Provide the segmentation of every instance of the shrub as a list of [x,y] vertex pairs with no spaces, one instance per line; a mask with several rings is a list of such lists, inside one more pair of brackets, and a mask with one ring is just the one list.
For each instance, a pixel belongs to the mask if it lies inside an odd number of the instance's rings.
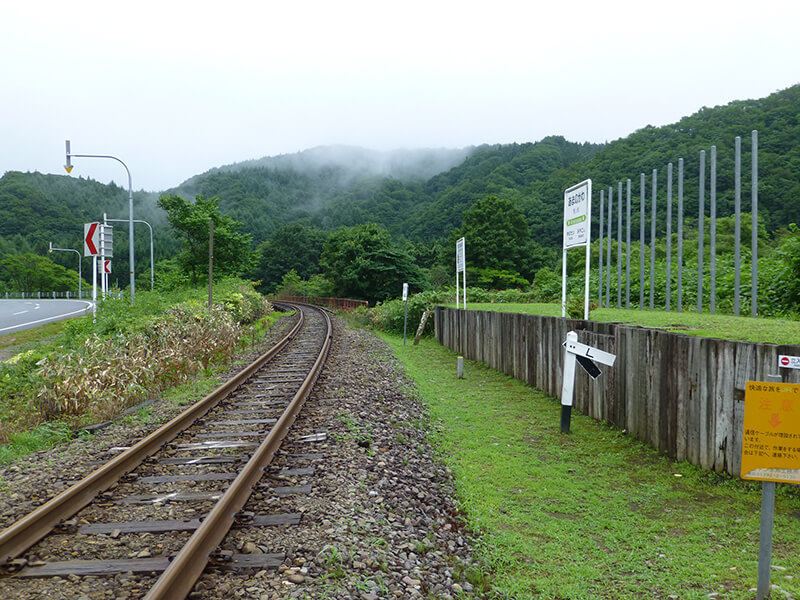
[[206,290],[198,289],[169,293],[144,292],[137,295],[137,305],[132,307],[124,301],[109,299],[101,303],[95,324],[89,316],[67,323],[56,343],[26,352],[0,367],[0,441],[6,441],[12,433],[48,419],[66,419],[74,423],[99,418],[111,418],[120,411],[215,364],[226,362],[235,351],[247,325],[256,322],[272,310],[271,303],[254,291],[250,283],[237,280],[225,280],[215,286],[216,300],[209,311]]

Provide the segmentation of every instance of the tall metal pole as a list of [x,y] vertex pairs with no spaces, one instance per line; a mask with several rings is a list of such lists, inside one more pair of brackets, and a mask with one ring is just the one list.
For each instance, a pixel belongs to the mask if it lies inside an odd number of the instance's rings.
[[710,203],[710,300],[709,305],[711,314],[715,314],[716,302],[716,146],[711,146]]
[[698,313],[702,313],[703,309],[703,291],[704,269],[703,263],[704,259],[704,224],[705,210],[704,205],[705,183],[705,173],[706,155],[705,150],[700,151],[699,174],[699,200],[698,223],[698,270],[697,293],[697,309]]
[[678,211],[677,234],[678,238],[677,243],[677,259],[678,263],[677,286],[677,311],[682,312],[682,290],[683,268],[683,212],[684,210],[683,203],[684,163],[683,158],[680,158],[678,162]]
[[672,224],[672,191],[673,169],[673,163],[669,162],[667,171],[666,212],[666,297],[665,308],[668,313],[671,309],[671,246]]
[[81,158],[105,158],[114,160],[120,163],[125,168],[128,178],[129,204],[129,252],[131,305],[135,305],[135,279],[134,256],[134,220],[133,203],[132,180],[130,171],[125,163],[120,159],[111,155],[75,154],[70,152],[70,140],[66,140],[66,163],[65,168],[69,174],[72,169],[71,159],[76,157]]
[[631,180],[627,178],[627,194],[626,217],[626,287],[626,309],[630,309],[630,250],[631,239],[630,232],[631,210]]
[[107,279],[105,272],[105,250],[106,242],[105,238],[107,221],[106,223],[106,216],[104,213],[104,220],[100,228],[100,270],[101,292],[102,298],[105,302],[107,289],[106,285]]
[[603,261],[604,241],[603,237],[604,219],[604,190],[600,189],[600,201],[599,236],[598,241],[599,252],[598,281],[598,305],[601,309],[603,306]]
[[651,244],[650,251],[650,311],[654,310],[655,287],[656,283],[655,278],[655,254],[656,232],[657,204],[657,170],[653,168],[652,175],[652,185],[651,194],[652,202],[651,233],[650,240]]
[[[151,277],[151,292],[154,287],[154,254],[153,233],[153,229],[151,225],[146,220],[135,219],[133,223],[141,223],[147,225],[149,229],[150,239],[150,255]],[[108,221],[115,222],[128,222],[128,219],[107,219]]]
[[622,209],[623,205],[622,200],[622,183],[621,180],[618,184],[618,192],[617,196],[618,200],[618,208],[617,213],[618,217],[617,222],[618,227],[617,230],[618,245],[617,258],[617,308],[622,308],[622,244],[623,246]]
[[734,248],[734,315],[739,317],[740,311],[740,286],[741,282],[740,278],[741,256],[740,240],[741,234],[741,137],[736,135],[735,141],[734,190],[735,197]]
[[640,207],[640,254],[639,258],[640,264],[640,269],[639,286],[640,290],[639,311],[644,309],[645,270],[644,265],[644,258],[645,246],[644,242],[645,236],[646,204],[645,195],[645,174],[641,172],[640,181],[640,190],[641,194]]
[[610,286],[611,272],[611,256],[613,215],[612,209],[613,201],[613,186],[609,186],[608,191],[608,233],[607,256],[606,291],[606,307],[610,307],[610,296],[611,290]]
[[73,249],[57,248],[53,247],[51,241],[49,249],[51,253],[54,251],[66,251],[75,252],[78,256],[78,268],[79,280],[78,285],[79,299],[82,299],[82,258],[81,253],[77,250]]
[[209,291],[208,308],[210,312],[213,304],[213,263],[214,223],[212,218],[209,221]]
[[757,317],[758,281],[758,171],[758,133],[756,129],[751,132],[752,138],[751,196],[751,215],[752,219],[751,244],[751,317]]

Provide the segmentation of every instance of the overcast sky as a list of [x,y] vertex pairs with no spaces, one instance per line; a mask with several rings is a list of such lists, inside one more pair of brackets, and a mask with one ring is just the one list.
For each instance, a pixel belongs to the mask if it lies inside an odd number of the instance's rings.
[[[64,139],[71,138],[73,154],[113,154],[129,165],[135,189],[164,190],[214,166],[330,144],[357,145],[380,150],[536,141],[553,133],[574,141],[605,142],[623,137],[644,126],[669,124],[703,107],[767,95],[800,82],[800,4],[797,0],[587,1],[426,0],[226,1],[28,1],[2,2],[0,17],[0,171],[17,170],[64,174]],[[123,167],[107,159],[75,159],[73,175],[127,185]]]

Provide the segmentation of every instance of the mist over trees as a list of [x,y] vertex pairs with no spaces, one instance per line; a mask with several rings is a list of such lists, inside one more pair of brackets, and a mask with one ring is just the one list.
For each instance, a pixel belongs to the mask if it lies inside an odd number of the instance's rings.
[[[195,176],[161,197],[214,199],[215,207],[188,200],[181,210],[196,211],[206,218],[209,210],[228,223],[248,244],[253,260],[235,268],[258,283],[263,292],[273,292],[288,278],[333,294],[378,299],[398,294],[404,276],[427,288],[452,285],[454,240],[465,235],[470,285],[545,289],[559,269],[564,189],[590,176],[596,193],[631,178],[635,203],[639,197],[639,173],[647,173],[648,201],[651,169],[659,169],[661,199],[666,163],[685,158],[685,227],[687,240],[697,228],[698,152],[715,144],[718,150],[718,214],[723,217],[733,212],[733,138],[743,136],[744,161],[749,160],[749,131],[759,129],[759,210],[766,256],[773,252],[777,267],[771,273],[793,274],[799,232],[788,229],[800,216],[800,85],[763,98],[703,109],[669,126],[641,128],[625,138],[605,144],[574,143],[556,135],[525,144],[486,145],[456,150],[430,150],[383,153],[348,147],[326,147],[223,166]],[[113,184],[108,186],[86,179],[10,171],[0,178],[0,257],[30,253],[45,257],[48,244],[81,249],[83,223],[102,219],[102,212],[121,219],[127,217],[127,191]],[[156,260],[163,274],[179,268],[201,279],[203,252],[200,234],[193,262],[186,253],[186,233],[150,195],[136,193],[135,215],[154,224]],[[135,243],[137,274],[148,276],[149,241],[144,230],[137,229]],[[115,259],[123,273],[127,257],[127,226],[115,229]],[[50,255],[51,262],[75,270],[74,257]],[[13,287],[8,268],[0,268],[0,290]],[[638,242],[638,210],[632,211],[632,240]],[[660,241],[665,233],[664,212],[660,211],[656,229]],[[599,232],[596,206],[592,235],[595,240]],[[749,169],[744,170],[743,190],[749,190]],[[779,298],[782,306],[794,296],[785,294]],[[354,253],[357,244],[364,244],[364,253]]]

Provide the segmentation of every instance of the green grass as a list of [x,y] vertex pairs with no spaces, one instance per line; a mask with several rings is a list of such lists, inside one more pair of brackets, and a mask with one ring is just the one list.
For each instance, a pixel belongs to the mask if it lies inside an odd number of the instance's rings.
[[40,425],[28,431],[11,435],[8,443],[0,446],[0,464],[8,464],[31,453],[54,447],[71,439],[73,434],[69,427],[66,423],[48,422]]
[[[729,315],[689,312],[644,311],[604,308],[592,310],[589,315],[591,320],[602,322],[615,322],[667,330],[695,336],[712,337],[731,340],[793,345],[800,345],[800,322],[791,320],[741,317]],[[560,304],[533,303],[529,304],[467,303],[467,309],[533,314],[556,317],[562,316]]]
[[46,324],[36,327],[4,335],[0,335],[0,353],[4,352],[13,355],[25,348],[49,341],[63,329],[65,322],[61,321]]
[[[478,553],[500,598],[531,599],[593,599],[664,598],[697,599],[709,597],[740,599],[755,597],[759,536],[760,484],[712,474],[687,463],[675,463],[631,437],[582,415],[573,415],[571,435],[559,432],[560,407],[555,400],[515,380],[472,361],[465,361],[465,379],[456,379],[456,355],[431,340],[403,347],[401,337],[384,336],[415,382],[435,421],[441,424],[436,445],[455,474],[459,502],[478,541]],[[794,487],[778,485],[772,564],[787,569],[772,571],[772,582],[796,598],[800,595],[800,495]]]

